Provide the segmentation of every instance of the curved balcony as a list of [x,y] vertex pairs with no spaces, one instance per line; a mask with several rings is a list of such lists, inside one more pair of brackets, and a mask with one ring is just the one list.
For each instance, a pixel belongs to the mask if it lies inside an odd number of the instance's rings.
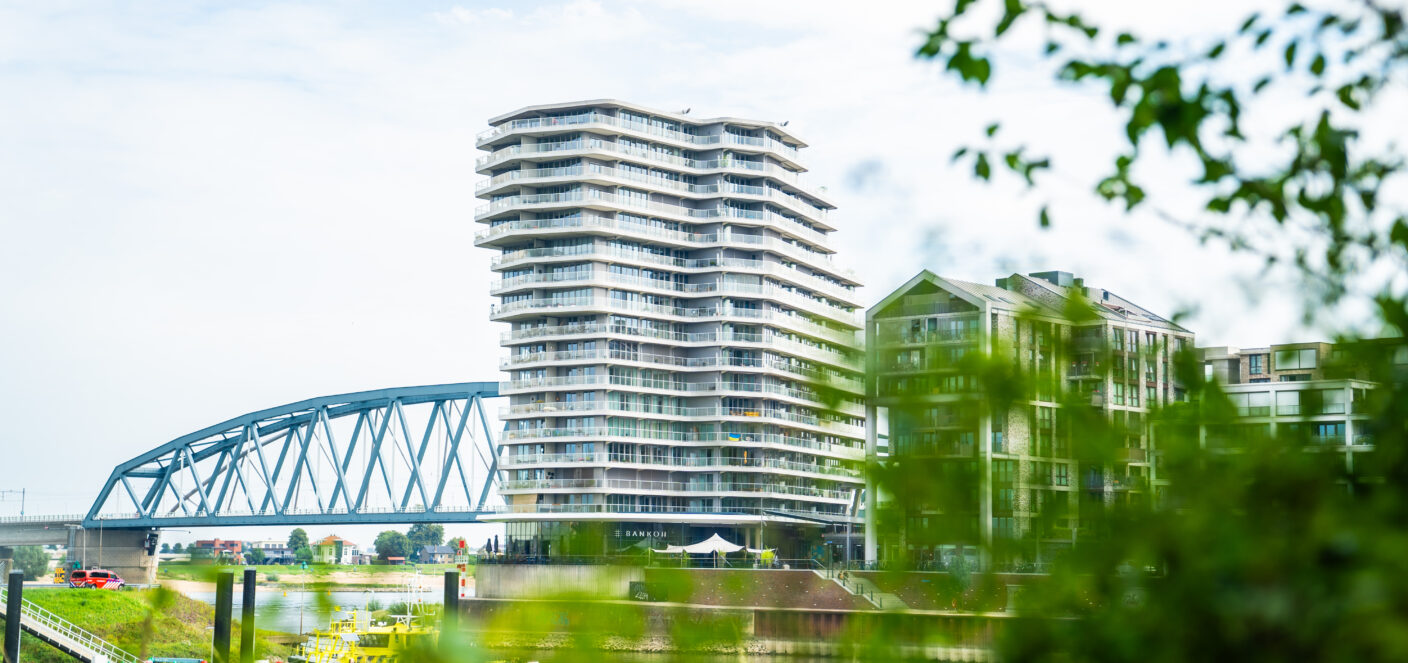
[[825,247],[829,239],[824,233],[809,227],[798,220],[767,210],[753,210],[722,206],[707,208],[693,208],[591,189],[557,193],[521,194],[505,197],[480,206],[475,211],[475,221],[482,222],[496,215],[512,211],[552,209],[558,207],[588,207],[613,210],[646,212],[676,221],[693,222],[700,220],[729,220],[738,225],[765,226],[820,247]]
[[521,169],[498,174],[476,184],[476,195],[480,197],[493,196],[505,188],[523,185],[544,186],[588,181],[604,185],[629,186],[641,185],[695,200],[704,200],[721,196],[740,197],[753,201],[776,203],[828,229],[825,222],[829,207],[822,207],[783,189],[723,182],[712,184],[692,184],[671,179],[603,165],[590,163],[566,167]]
[[740,272],[771,276],[804,288],[824,293],[842,303],[858,307],[862,305],[854,290],[819,275],[806,273],[778,262],[732,258],[709,258],[687,259],[641,251],[617,249],[609,246],[594,243],[589,245],[524,249],[501,254],[491,258],[491,267],[498,272],[518,266],[564,261],[604,261],[649,266],[661,266],[689,273]]
[[[743,136],[726,132],[703,134],[685,132],[590,111],[579,114],[548,117],[524,118],[508,121],[477,134],[476,147],[481,147],[498,139],[514,134],[525,134],[557,131],[608,130],[671,143],[682,149],[706,149],[722,146],[732,146],[748,151],[770,152],[794,163],[799,151],[797,147],[766,137]],[[693,126],[722,126],[723,122]]]
[[533,327],[505,332],[501,336],[501,343],[508,346],[532,342],[614,337],[635,341],[647,341],[684,347],[705,347],[723,344],[752,344],[858,372],[863,364],[857,356],[848,356],[839,351],[828,347],[811,345],[771,333],[757,334],[728,331],[704,332],[676,332],[601,323]]
[[683,283],[660,279],[649,279],[613,273],[602,269],[588,272],[540,273],[507,278],[491,283],[490,290],[492,295],[499,296],[516,291],[539,289],[547,287],[582,287],[596,285],[603,287],[624,286],[630,289],[644,292],[648,291],[683,298],[704,298],[726,296],[767,299],[788,304],[803,311],[858,329],[864,324],[857,312],[844,309],[824,298],[814,298],[771,285],[757,285],[728,282],[700,283]]
[[589,453],[509,454],[501,456],[500,463],[504,469],[532,467],[557,467],[628,466],[640,469],[655,469],[669,471],[692,471],[783,472],[811,475],[845,481],[863,481],[863,473],[856,467],[832,466],[770,458],[747,459],[720,457],[696,458],[653,457],[641,454],[594,452]]
[[865,454],[863,443],[858,438],[855,445],[837,444],[819,440],[775,433],[721,433],[717,432],[693,433],[666,431],[623,430],[610,427],[597,426],[593,427],[574,427],[542,428],[504,431],[502,443],[556,442],[565,439],[572,440],[613,441],[694,447],[741,446],[749,448],[772,449],[783,451],[801,451],[847,460],[862,460]]
[[769,323],[791,332],[812,336],[844,346],[855,345],[855,332],[830,328],[800,317],[777,312],[724,305],[690,308],[617,300],[605,296],[595,297],[588,296],[552,299],[526,299],[491,306],[491,319],[499,321],[548,315],[555,316],[582,314],[594,312],[624,312],[680,322],[695,322],[732,319],[750,323]]
[[504,370],[517,370],[538,366],[559,366],[577,364],[637,364],[644,368],[664,367],[675,372],[704,371],[754,372],[740,369],[761,369],[784,374],[793,379],[822,383],[829,387],[863,394],[863,385],[861,381],[765,355],[760,357],[742,357],[720,353],[699,357],[688,357],[605,349],[582,351],[559,351],[513,355],[501,361],[500,368]]
[[[561,514],[591,515],[604,519],[628,515],[638,518],[642,516],[655,516],[671,522],[690,521],[714,522],[718,518],[730,523],[787,522],[814,523],[819,516],[837,522],[861,523],[862,519],[847,515],[845,505],[833,504],[809,504],[812,510],[750,507],[627,505],[597,504],[524,504],[488,507],[496,515],[484,516],[481,520],[509,520],[560,519]],[[456,508],[440,507],[439,512],[455,512]],[[788,514],[794,514],[803,520],[788,519]]]
[[672,155],[594,138],[586,138],[568,141],[515,145],[496,150],[476,160],[476,171],[485,175],[495,167],[514,159],[539,157],[551,159],[559,159],[593,154],[610,159],[620,154],[648,164],[671,167],[693,175],[701,175],[718,172],[735,172],[749,177],[764,176],[798,187],[798,173],[760,161],[744,160],[726,154],[712,159],[696,159]]
[[778,237],[730,232],[698,233],[656,227],[594,214],[582,214],[569,217],[546,219],[524,219],[501,222],[475,234],[475,246],[487,247],[504,238],[530,238],[589,233],[669,244],[688,249],[716,248],[736,248],[741,245],[769,251],[795,259],[809,267],[855,283],[856,277],[853,270],[840,268],[832,264],[830,254],[811,250],[801,245],[785,241]]
[[[587,414],[609,416],[619,414],[642,415],[636,418],[692,419],[702,417],[748,417],[781,418],[791,415],[799,415],[794,421],[804,421],[817,425],[818,417],[768,408],[749,408],[714,406],[695,407],[616,402],[601,399],[585,401],[529,403],[503,407],[499,412],[501,419],[537,418],[547,416],[582,415]],[[859,417],[863,416],[863,407],[858,404],[844,403],[836,408],[841,413]],[[774,416],[774,412],[782,412]]]
[[851,500],[852,490],[837,490],[777,483],[743,483],[739,482],[693,483],[663,481],[651,481],[624,479],[532,479],[528,480],[507,480],[500,483],[500,491],[504,493],[543,492],[547,491],[590,492],[605,491],[610,492],[682,494],[708,493],[718,497],[734,497],[740,494],[777,497],[801,497],[845,502]]

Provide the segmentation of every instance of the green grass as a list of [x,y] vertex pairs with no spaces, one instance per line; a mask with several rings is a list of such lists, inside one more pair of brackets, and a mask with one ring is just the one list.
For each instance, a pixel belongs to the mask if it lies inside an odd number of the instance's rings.
[[[211,632],[206,628],[213,623],[213,607],[168,590],[121,590],[26,589],[25,598],[123,649],[139,656],[209,658]],[[34,663],[71,663],[72,659],[25,633],[22,639],[21,660]],[[257,658],[284,657],[290,652],[287,647],[272,644],[262,637],[256,637]],[[239,625],[236,619],[233,640],[237,651]]]

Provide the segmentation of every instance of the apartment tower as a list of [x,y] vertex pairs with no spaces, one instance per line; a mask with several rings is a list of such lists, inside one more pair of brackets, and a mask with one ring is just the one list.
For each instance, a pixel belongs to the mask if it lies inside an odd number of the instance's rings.
[[492,319],[510,325],[502,337],[506,428],[500,451],[509,553],[529,555],[598,554],[697,541],[716,533],[736,543],[794,553],[854,518],[863,460],[863,412],[855,276],[832,263],[827,197],[802,183],[801,141],[782,124],[726,117],[706,119],[610,100],[530,106],[494,118],[478,140],[479,197],[477,246],[493,249]]

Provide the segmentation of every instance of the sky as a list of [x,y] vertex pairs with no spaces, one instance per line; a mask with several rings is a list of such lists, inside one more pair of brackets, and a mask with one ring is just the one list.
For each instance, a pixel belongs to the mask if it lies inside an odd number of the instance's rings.
[[[0,5],[0,412],[0,490],[28,490],[28,513],[84,512],[114,465],[183,434],[242,413],[313,396],[392,386],[498,379],[498,324],[488,321],[489,250],[473,247],[474,140],[491,116],[531,104],[612,97],[699,117],[736,116],[783,121],[808,143],[806,182],[831,194],[838,262],[857,269],[872,303],[922,269],[980,283],[1014,272],[1066,270],[1164,315],[1185,311],[1201,345],[1257,346],[1327,336],[1301,323],[1296,293],[1282,277],[1260,275],[1257,262],[1199,242],[1164,220],[1091,202],[1088,191],[1120,140],[1109,110],[1089,94],[1055,85],[1043,65],[1015,52],[999,62],[998,83],[985,94],[961,86],[912,54],[938,10],[928,2],[742,2],[689,2],[123,3],[46,1]],[[1178,3],[1081,2],[1095,20],[1198,47],[1209,25],[1234,26],[1261,2],[1191,0]],[[981,186],[947,157],[995,118],[1003,120],[1001,139],[1068,156],[1038,194],[1011,185]],[[1176,202],[1192,170],[1172,157],[1150,164],[1151,191]],[[1043,203],[1055,209],[1053,229],[1038,230],[1034,216]],[[449,532],[482,542],[486,527],[450,526]],[[18,513],[17,499],[0,492],[0,516]],[[368,544],[376,532],[341,528],[340,534]],[[251,539],[282,532],[249,529],[226,535]]]

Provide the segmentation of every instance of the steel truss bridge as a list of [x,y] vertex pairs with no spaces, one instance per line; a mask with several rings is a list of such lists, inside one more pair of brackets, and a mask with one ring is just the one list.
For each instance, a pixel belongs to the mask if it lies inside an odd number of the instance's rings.
[[498,382],[476,382],[375,390],[315,398],[247,414],[183,436],[117,466],[82,522],[86,528],[206,527],[228,525],[371,524],[474,521],[499,509],[488,503],[499,478],[497,447],[483,400],[498,397]]

